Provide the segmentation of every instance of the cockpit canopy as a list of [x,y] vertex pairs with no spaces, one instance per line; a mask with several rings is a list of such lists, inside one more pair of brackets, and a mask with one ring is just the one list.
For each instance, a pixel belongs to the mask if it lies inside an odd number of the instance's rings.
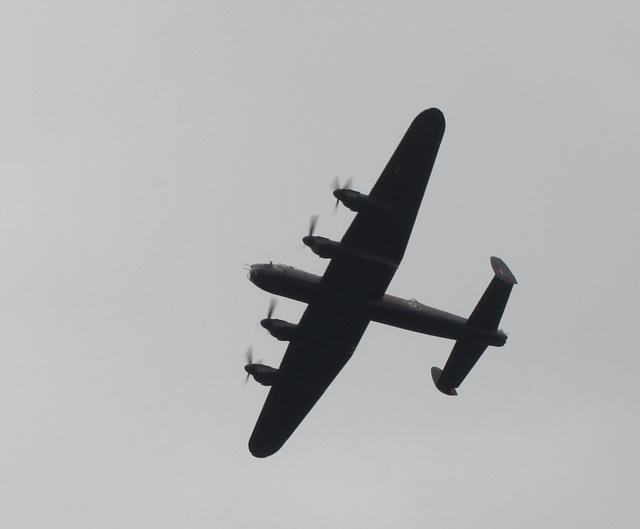
[[256,269],[267,268],[277,270],[296,270],[295,268],[289,265],[278,263],[268,262],[270,263],[258,263],[250,265],[250,270]]
[[249,265],[249,272],[248,276],[250,280],[254,274],[261,270],[270,270],[284,272],[298,270],[290,265],[279,263],[268,262],[270,263],[258,263]]

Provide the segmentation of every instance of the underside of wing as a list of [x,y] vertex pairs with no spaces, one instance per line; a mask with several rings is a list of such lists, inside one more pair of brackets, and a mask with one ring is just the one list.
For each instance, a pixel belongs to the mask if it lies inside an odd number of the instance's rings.
[[[428,109],[415,118],[368,196],[378,207],[367,208],[359,211],[340,243],[349,250],[344,258],[334,258],[329,265],[323,279],[326,284],[334,288],[354,295],[376,299],[383,295],[403,257],[439,148],[445,129],[444,115],[437,109]],[[361,257],[353,259],[353,255]]]
[[299,324],[299,332],[295,339],[291,341],[279,369],[276,382],[272,386],[249,442],[249,450],[255,457],[268,457],[279,450],[310,411],[350,358],[367,326],[368,320],[347,307],[314,303],[309,305]]

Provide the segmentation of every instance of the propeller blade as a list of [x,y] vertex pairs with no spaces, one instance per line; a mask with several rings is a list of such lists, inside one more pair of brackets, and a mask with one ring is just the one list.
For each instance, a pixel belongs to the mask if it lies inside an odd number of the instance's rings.
[[312,215],[310,221],[309,232],[309,236],[313,236],[317,223],[318,219],[318,215]]
[[[337,175],[332,182],[332,187],[334,191],[335,196],[335,191],[342,190],[351,190],[353,182],[353,177],[350,176],[346,183],[342,186],[339,181]],[[334,208],[334,212],[337,211],[340,201],[340,199],[336,197],[336,202]]]
[[276,299],[274,298],[272,298],[270,302],[269,308],[268,310],[267,319],[271,319],[276,305]]
[[[252,347],[249,347],[245,353],[245,360],[247,363],[249,365],[253,363],[253,358]],[[247,371],[247,373],[244,382],[244,383],[245,388],[247,384],[250,377],[250,375],[249,370],[248,372],[245,365],[245,371]]]
[[262,363],[262,359],[259,360],[254,362],[253,355],[252,347],[249,347],[245,354],[245,359],[248,365],[256,364],[260,364]]
[[344,185],[341,185],[339,180],[337,176],[335,176],[332,182],[331,186],[334,191],[336,190],[345,189],[351,189],[352,187],[353,182],[353,178],[354,177],[350,176],[347,181]]
[[353,182],[353,178],[354,177],[350,176],[346,183],[344,187],[344,189],[351,189],[352,187]]
[[[336,175],[333,180],[331,186],[334,192],[340,189],[341,189],[339,180],[337,176],[338,175]],[[336,202],[334,208],[334,212],[337,211],[339,204],[339,199],[336,199]]]

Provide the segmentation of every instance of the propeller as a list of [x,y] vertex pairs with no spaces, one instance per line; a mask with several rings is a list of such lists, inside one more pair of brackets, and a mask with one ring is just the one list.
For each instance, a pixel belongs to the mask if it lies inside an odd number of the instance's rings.
[[275,298],[271,298],[267,315],[267,319],[272,319],[272,317],[276,304],[276,300]]
[[318,219],[318,215],[312,215],[310,219],[309,232],[308,236],[313,236],[317,223]]
[[343,190],[348,190],[352,188],[353,179],[350,176],[344,185],[340,185],[337,175],[332,182],[332,188],[334,191],[334,195],[336,198],[336,203],[334,208],[334,212],[338,208],[340,201],[336,192]]
[[271,298],[267,315],[268,316],[264,319],[260,320],[259,325],[268,330],[270,329],[270,325],[276,304],[276,300],[275,298]]
[[303,244],[302,249],[306,246],[310,246],[313,242],[313,234],[314,234],[318,219],[318,215],[312,215],[310,219],[309,230],[308,234],[301,239]]
[[253,354],[252,347],[249,347],[245,353],[245,359],[248,365],[249,364],[253,364]]
[[249,379],[250,375],[249,369],[248,371],[247,367],[254,364],[253,357],[253,351],[251,346],[250,346],[245,353],[245,361],[246,359],[245,371],[247,371],[247,373],[245,380],[245,387]]

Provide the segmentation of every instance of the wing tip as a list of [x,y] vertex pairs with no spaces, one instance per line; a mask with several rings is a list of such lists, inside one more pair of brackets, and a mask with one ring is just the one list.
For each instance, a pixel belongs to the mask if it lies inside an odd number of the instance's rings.
[[259,458],[265,458],[270,456],[277,452],[281,447],[281,445],[276,447],[271,446],[267,443],[262,443],[251,437],[249,441],[248,446],[250,452],[254,457]]
[[249,440],[248,445],[249,450],[252,455],[257,458],[265,458],[274,454],[280,450],[289,438],[292,432],[281,435],[278,429],[270,428],[266,429],[259,424],[257,424]]
[[428,123],[430,127],[437,131],[440,136],[444,135],[445,125],[445,118],[443,113],[439,108],[432,107],[421,112],[414,120],[414,122],[421,121]]

